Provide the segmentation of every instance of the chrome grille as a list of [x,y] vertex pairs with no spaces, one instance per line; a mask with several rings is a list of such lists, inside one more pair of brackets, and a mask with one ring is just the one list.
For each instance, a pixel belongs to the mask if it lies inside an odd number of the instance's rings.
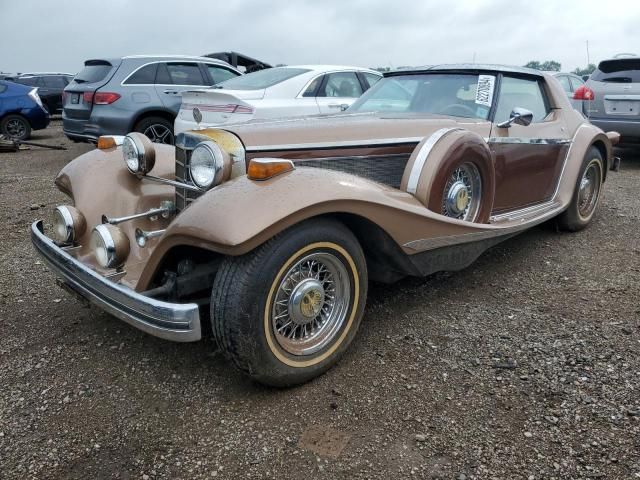
[[410,156],[409,154],[392,154],[388,155],[331,157],[300,160],[294,160],[294,165],[309,167],[329,169],[343,172],[366,178],[370,180],[396,188],[400,187],[402,177]]
[[[176,145],[175,154],[175,180],[187,183],[191,183],[188,178],[188,167],[191,155],[191,149],[187,149]],[[200,196],[202,194],[184,188],[176,187],[175,192],[175,200],[176,212],[180,212],[185,209],[188,205]]]

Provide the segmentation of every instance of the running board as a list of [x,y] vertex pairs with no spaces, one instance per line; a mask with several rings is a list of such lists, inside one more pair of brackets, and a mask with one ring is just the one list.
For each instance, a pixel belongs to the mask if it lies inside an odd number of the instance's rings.
[[554,201],[550,201],[525,208],[496,215],[490,217],[490,224],[498,225],[506,223],[521,222],[527,222],[541,216],[553,211],[558,210],[561,208],[560,202]]

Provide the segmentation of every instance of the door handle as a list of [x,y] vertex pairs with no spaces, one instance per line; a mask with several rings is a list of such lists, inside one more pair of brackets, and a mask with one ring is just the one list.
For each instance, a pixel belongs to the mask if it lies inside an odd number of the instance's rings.
[[347,109],[350,106],[347,104],[328,104],[328,107],[333,108],[338,108],[343,111]]
[[178,94],[178,91],[176,90],[164,90],[164,93],[167,94]]

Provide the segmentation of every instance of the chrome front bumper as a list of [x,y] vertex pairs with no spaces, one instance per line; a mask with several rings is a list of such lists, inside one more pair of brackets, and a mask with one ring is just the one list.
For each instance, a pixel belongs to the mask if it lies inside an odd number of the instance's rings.
[[78,294],[114,316],[149,334],[172,341],[184,342],[201,340],[201,329],[198,305],[193,303],[185,304],[178,304],[163,302],[140,294],[130,289],[105,278],[79,261],[59,247],[44,234],[43,222],[40,220],[33,223],[31,229],[31,238],[36,249],[56,274],[63,280],[65,284]]

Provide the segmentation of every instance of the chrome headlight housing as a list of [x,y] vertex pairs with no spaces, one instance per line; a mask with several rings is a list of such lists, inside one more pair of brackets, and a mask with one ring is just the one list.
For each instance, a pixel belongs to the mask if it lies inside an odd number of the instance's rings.
[[97,262],[102,268],[116,268],[122,266],[126,260],[130,252],[130,244],[129,239],[125,233],[119,228],[113,225],[100,224],[96,226],[92,232],[90,242],[90,247],[93,251]]
[[215,142],[210,141],[206,141],[198,144],[192,152],[189,167],[190,177],[193,183],[199,188],[206,190],[218,185],[229,178],[231,171],[231,161],[230,156],[219,147]]
[[144,175],[150,172],[153,168],[155,164],[155,150],[150,139],[141,133],[133,132],[125,136],[122,142],[122,146],[123,158],[128,169],[132,173],[138,175]]
[[66,244],[72,244],[83,235],[86,229],[86,221],[83,215],[75,208],[71,206],[59,206],[55,208],[53,215],[53,223],[54,237],[59,243]]

